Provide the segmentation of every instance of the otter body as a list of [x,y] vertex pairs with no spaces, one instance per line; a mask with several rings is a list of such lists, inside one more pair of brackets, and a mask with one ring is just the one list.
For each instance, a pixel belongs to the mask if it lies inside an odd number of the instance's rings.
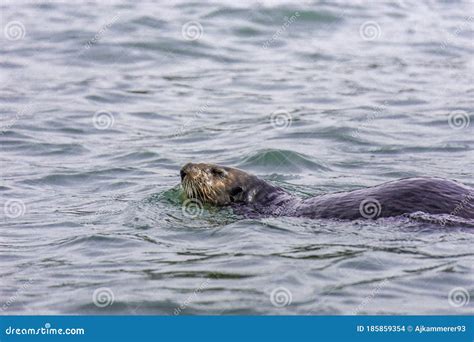
[[181,170],[182,185],[188,197],[218,206],[231,205],[241,212],[255,215],[260,214],[266,216],[289,216],[315,218],[325,218],[353,220],[358,219],[374,219],[384,217],[391,217],[418,212],[423,212],[429,214],[446,214],[474,220],[474,189],[454,181],[440,178],[409,178],[389,182],[376,186],[352,191],[329,194],[303,199],[293,196],[281,188],[274,186],[255,176],[238,169],[210,164],[190,164],[185,165]]
[[302,205],[298,209],[298,214],[309,217],[349,219],[390,217],[417,212],[422,212],[430,214],[448,214],[465,218],[474,218],[474,190],[456,182],[450,180],[438,178],[407,178],[386,183],[376,186],[347,192],[322,195],[302,201]]

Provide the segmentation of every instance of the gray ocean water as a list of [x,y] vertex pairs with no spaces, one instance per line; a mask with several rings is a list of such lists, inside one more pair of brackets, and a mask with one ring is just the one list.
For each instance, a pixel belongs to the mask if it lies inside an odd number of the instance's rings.
[[0,174],[0,303],[3,314],[158,314],[162,315],[215,314],[465,314],[474,312],[474,228],[461,225],[443,226],[406,218],[344,222],[291,218],[243,219],[228,209],[183,207],[178,169],[187,162],[212,162],[241,168],[301,196],[350,190],[410,176],[436,176],[454,179],[474,187],[473,1],[322,1],[198,2],[193,1],[131,2],[1,1],[0,64]]

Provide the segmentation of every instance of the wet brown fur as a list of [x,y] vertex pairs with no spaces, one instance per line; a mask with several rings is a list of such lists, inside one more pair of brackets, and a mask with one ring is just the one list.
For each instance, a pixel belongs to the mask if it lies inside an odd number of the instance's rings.
[[274,216],[300,216],[314,218],[320,218],[353,219],[366,218],[361,212],[360,206],[363,201],[369,199],[375,201],[379,207],[379,212],[372,218],[385,217],[390,217],[419,212],[431,214],[447,214],[474,220],[474,190],[470,187],[451,180],[431,177],[406,178],[385,183],[372,187],[346,192],[327,194],[304,199],[299,198],[288,193],[282,189],[264,181],[253,175],[234,168],[205,163],[188,163],[181,170],[182,185],[187,197],[206,203],[221,206],[232,204],[236,204],[237,209],[249,210],[260,214]]

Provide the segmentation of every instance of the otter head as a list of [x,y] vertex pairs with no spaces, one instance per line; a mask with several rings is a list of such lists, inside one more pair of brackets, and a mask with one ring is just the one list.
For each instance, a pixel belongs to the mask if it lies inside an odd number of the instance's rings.
[[211,164],[203,163],[188,163],[182,167],[180,172],[181,178],[181,183],[185,193],[190,198],[199,200],[202,202],[221,206],[236,202],[244,202],[248,196],[251,185],[255,183],[256,177],[238,169]]

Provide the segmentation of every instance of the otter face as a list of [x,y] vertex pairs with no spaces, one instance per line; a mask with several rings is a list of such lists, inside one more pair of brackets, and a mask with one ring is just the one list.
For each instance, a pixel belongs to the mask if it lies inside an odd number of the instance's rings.
[[197,199],[204,203],[222,206],[235,202],[242,201],[245,190],[242,185],[244,180],[252,176],[238,169],[211,164],[203,163],[188,163],[182,167],[180,172],[181,178],[181,184],[188,198]]

